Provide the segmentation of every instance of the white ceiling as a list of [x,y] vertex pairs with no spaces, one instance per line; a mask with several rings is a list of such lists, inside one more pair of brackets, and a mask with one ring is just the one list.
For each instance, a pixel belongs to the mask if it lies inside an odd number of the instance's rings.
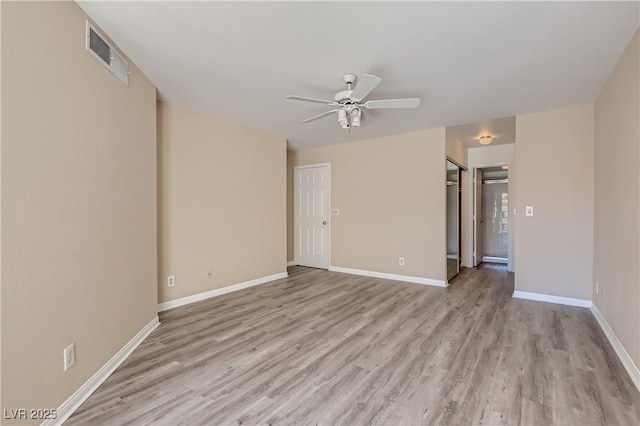
[[[639,23],[638,2],[200,2],[143,2],[81,1],[80,5],[154,83],[162,100],[287,138],[292,147],[299,148],[480,121],[594,101]],[[298,121],[330,109],[322,105],[285,100],[287,94],[326,98],[345,88],[341,78],[344,73],[374,73],[383,79],[368,99],[419,96],[423,102],[416,110],[389,110],[365,111],[361,126],[350,133],[338,127],[334,116],[303,125]]]
[[485,135],[492,136],[493,140],[491,145],[507,144],[516,142],[516,116],[508,117],[447,127],[446,130],[446,138],[447,142],[461,141],[469,148],[480,147],[484,146],[478,142],[480,137]]

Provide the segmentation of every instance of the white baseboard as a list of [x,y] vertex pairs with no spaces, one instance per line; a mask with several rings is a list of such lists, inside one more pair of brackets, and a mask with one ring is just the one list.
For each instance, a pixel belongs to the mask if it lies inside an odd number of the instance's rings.
[[297,265],[295,263],[295,261],[287,261],[287,267],[293,266]]
[[507,258],[488,256],[482,256],[482,261],[484,262],[495,263],[508,264],[508,260]]
[[633,361],[632,359],[602,314],[598,309],[595,304],[592,304],[591,310],[597,322],[603,331],[617,355],[636,387],[640,390],[640,371]]
[[373,277],[406,282],[441,287],[447,287],[446,281],[425,278],[412,276],[401,275],[356,269],[334,266],[329,266],[330,271],[364,276]]
[[591,300],[563,297],[544,294],[520,291],[513,291],[513,297],[515,298],[531,300],[552,303],[564,305],[588,308],[592,308],[592,302]]
[[41,426],[62,425],[78,408],[128,357],[145,339],[152,331],[160,325],[158,316],[156,316],[143,328],[122,348],[88,380],[61,405],[57,410],[57,418],[44,421]]
[[288,273],[285,272],[259,278],[244,282],[192,295],[158,304],[158,312],[160,312],[210,298],[240,290],[288,277]]

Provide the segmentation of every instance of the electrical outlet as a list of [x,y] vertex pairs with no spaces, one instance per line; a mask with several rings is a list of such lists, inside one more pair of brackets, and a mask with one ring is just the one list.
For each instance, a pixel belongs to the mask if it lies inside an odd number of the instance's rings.
[[167,282],[168,287],[173,287],[175,284],[175,276],[169,276]]
[[64,362],[64,371],[66,371],[70,368],[75,364],[75,345],[73,342],[72,344],[65,348],[63,352]]
[[403,266],[404,264],[405,266],[405,261],[404,257],[399,257],[398,261],[399,265]]
[[213,277],[213,273],[212,269],[209,269],[207,274],[207,278],[210,279],[214,278]]

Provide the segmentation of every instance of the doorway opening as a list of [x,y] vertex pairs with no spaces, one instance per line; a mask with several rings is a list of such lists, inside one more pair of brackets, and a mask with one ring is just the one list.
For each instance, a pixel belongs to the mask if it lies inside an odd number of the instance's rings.
[[510,242],[509,230],[510,226],[509,191],[509,169],[508,165],[491,167],[476,168],[474,178],[474,196],[473,229],[474,238],[473,259],[474,267],[483,262],[505,264],[509,264]]

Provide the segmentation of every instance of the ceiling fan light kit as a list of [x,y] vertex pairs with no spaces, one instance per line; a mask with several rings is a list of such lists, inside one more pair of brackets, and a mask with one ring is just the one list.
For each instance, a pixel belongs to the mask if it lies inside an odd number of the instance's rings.
[[351,123],[352,127],[360,127],[361,110],[357,107],[353,107],[350,113]]
[[338,121],[339,125],[343,128],[348,129],[350,126],[349,120],[347,116],[347,111],[343,109],[339,109],[341,110],[338,110]]
[[365,99],[377,85],[381,83],[381,78],[370,74],[364,74],[359,78],[354,74],[344,74],[343,79],[347,86],[347,90],[340,91],[334,95],[334,101],[322,100],[321,99],[290,95],[287,99],[307,102],[322,103],[329,106],[333,106],[337,108],[307,119],[301,121],[301,123],[307,123],[332,114],[338,112],[338,125],[344,129],[351,129],[351,127],[360,127],[362,115],[362,108],[369,109],[414,108],[418,107],[420,103],[420,98],[393,99],[379,100],[370,100],[366,101]]

